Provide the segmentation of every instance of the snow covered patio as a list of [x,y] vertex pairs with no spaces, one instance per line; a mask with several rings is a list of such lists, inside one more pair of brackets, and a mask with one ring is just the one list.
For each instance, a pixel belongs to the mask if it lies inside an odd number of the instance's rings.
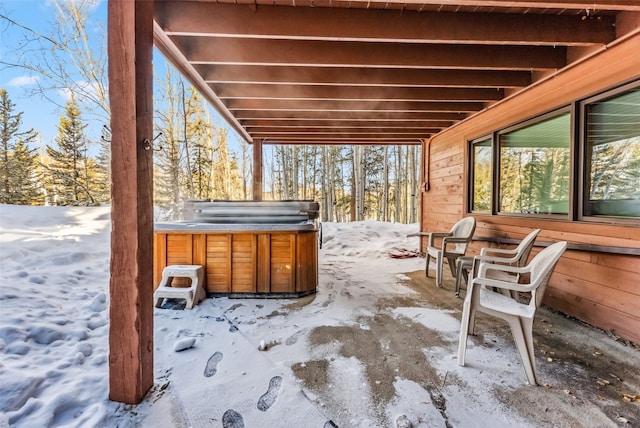
[[[192,311],[156,310],[156,388],[143,405],[144,425],[151,427],[170,417],[176,426],[263,426],[340,427],[597,426],[633,425],[640,420],[639,403],[625,402],[640,392],[639,351],[589,327],[544,308],[535,322],[536,356],[542,387],[529,387],[508,327],[480,314],[474,338],[470,342],[466,368],[457,366],[456,355],[462,299],[454,297],[454,279],[446,275],[443,289],[435,288],[434,278],[424,278],[423,259],[391,259],[386,255],[392,247],[412,248],[418,243],[406,238],[414,226],[367,222],[344,224],[324,224],[325,238],[320,257],[320,293],[300,300],[209,299]],[[196,337],[196,348],[173,353],[173,345],[186,337]],[[210,358],[216,363],[216,374],[207,379],[204,375]],[[265,412],[260,410],[263,397],[276,398]],[[234,424],[241,417],[244,425]]]
[[[542,386],[527,386],[524,371],[507,326],[479,314],[474,338],[469,341],[466,367],[458,367],[456,357],[462,299],[454,297],[454,280],[446,274],[442,290],[435,287],[434,278],[424,278],[423,258],[391,259],[387,253],[394,247],[416,249],[417,238],[407,238],[418,226],[374,222],[324,223],[324,244],[320,254],[319,294],[296,300],[274,300],[209,298],[189,312],[175,308],[155,309],[155,376],[153,389],[138,407],[108,401],[108,342],[109,208],[80,208],[0,206],[0,426],[133,427],[267,427],[331,427],[384,427],[411,426],[415,427],[524,426],[637,426],[640,419],[640,370],[640,350],[605,333],[543,308],[534,325],[537,365]],[[186,339],[195,339],[194,347],[176,353],[174,346]],[[258,350],[262,341],[267,350]]]

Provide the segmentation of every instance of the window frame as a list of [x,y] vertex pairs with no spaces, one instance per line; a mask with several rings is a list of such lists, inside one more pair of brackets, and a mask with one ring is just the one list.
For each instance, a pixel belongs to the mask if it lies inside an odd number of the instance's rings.
[[[467,183],[468,187],[467,208],[467,212],[476,215],[494,215],[495,213],[494,195],[495,191],[495,141],[494,134],[488,134],[481,137],[468,141],[468,161],[469,159],[468,168],[469,174]],[[475,172],[475,154],[474,147],[478,144],[485,142],[485,141],[489,141],[489,145],[491,149],[490,166],[490,206],[488,210],[474,210]]]
[[[522,217],[536,219],[571,220],[573,215],[573,206],[574,204],[572,196],[574,181],[574,159],[575,135],[573,123],[575,122],[575,113],[572,104],[560,107],[499,130],[494,133],[493,145],[494,149],[494,176],[493,191],[494,197],[492,210],[495,215],[513,217]],[[523,213],[513,213],[500,211],[500,206],[501,154],[500,137],[505,134],[513,132],[542,122],[569,113],[569,191],[568,212],[565,214]]]
[[590,223],[625,224],[636,226],[640,225],[640,218],[634,218],[606,215],[587,215],[587,205],[590,200],[587,194],[589,190],[588,186],[590,179],[588,175],[590,171],[591,159],[591,154],[587,146],[587,129],[588,125],[587,114],[588,106],[592,104],[608,98],[612,98],[634,89],[640,90],[640,78],[600,92],[577,102],[577,109],[579,116],[576,124],[579,134],[579,152],[578,167],[576,173],[578,177],[578,185],[576,203],[577,220]]
[[[640,226],[640,219],[636,218],[601,215],[587,215],[586,203],[590,200],[587,196],[588,170],[591,160],[587,148],[587,108],[590,104],[619,95],[634,89],[640,89],[640,79],[636,78],[602,90],[585,98],[575,100],[568,104],[543,113],[538,115],[467,141],[467,165],[468,177],[466,183],[466,212],[472,214],[533,219],[547,221],[581,222],[595,224],[604,224]],[[569,191],[568,214],[503,213],[499,211],[500,193],[500,136],[565,113],[570,113],[569,178]],[[491,211],[473,211],[473,182],[474,178],[473,169],[474,165],[473,152],[473,145],[491,138],[492,159],[491,192]]]

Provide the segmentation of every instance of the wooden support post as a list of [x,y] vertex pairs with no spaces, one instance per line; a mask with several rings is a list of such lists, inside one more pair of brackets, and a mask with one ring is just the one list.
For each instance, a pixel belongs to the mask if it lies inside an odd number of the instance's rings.
[[108,58],[109,92],[111,111],[111,170],[112,180],[110,292],[109,374],[109,396],[111,400],[132,404],[140,403],[153,384],[153,260],[152,151],[145,149],[145,139],[152,140],[152,125],[153,105],[152,92],[153,2],[108,0]]
[[263,185],[263,162],[262,157],[263,153],[262,148],[262,140],[254,139],[253,142],[253,199],[255,201],[262,201]]

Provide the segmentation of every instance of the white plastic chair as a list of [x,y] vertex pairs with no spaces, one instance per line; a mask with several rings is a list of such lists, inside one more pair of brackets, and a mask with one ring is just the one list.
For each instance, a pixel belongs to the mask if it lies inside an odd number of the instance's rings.
[[[473,261],[472,276],[477,272],[480,263],[495,263],[521,267],[526,265],[535,241],[541,229],[535,229],[524,238],[515,249],[482,248],[480,255],[475,256]],[[520,275],[494,270],[490,270],[488,274],[490,278],[507,281],[518,282]],[[515,298],[518,293],[516,292],[509,293]]]
[[[517,348],[520,354],[528,381],[532,385],[537,385],[537,374],[535,365],[534,348],[532,334],[533,321],[537,309],[540,305],[547,285],[553,271],[559,259],[566,249],[568,243],[563,241],[552,244],[537,254],[527,266],[520,267],[488,263],[481,263],[477,276],[470,281],[463,307],[458,354],[458,364],[464,367],[467,338],[470,326],[473,332],[473,324],[475,312],[479,311],[505,320],[510,326]],[[529,274],[529,282],[525,284],[489,278],[491,271],[511,273],[516,275]],[[490,287],[496,287],[500,290],[511,290],[517,292],[531,292],[531,300],[527,303],[521,303],[517,300],[498,291],[492,291]]]
[[[475,230],[476,224],[474,217],[469,216],[457,222],[448,233],[427,233],[428,241],[425,271],[428,278],[430,258],[433,257],[436,262],[436,283],[438,287],[442,287],[442,277],[443,261],[446,257],[451,270],[452,276],[456,277],[455,267],[457,259],[465,255],[468,245],[472,238]],[[442,237],[441,245],[437,246],[435,240]]]

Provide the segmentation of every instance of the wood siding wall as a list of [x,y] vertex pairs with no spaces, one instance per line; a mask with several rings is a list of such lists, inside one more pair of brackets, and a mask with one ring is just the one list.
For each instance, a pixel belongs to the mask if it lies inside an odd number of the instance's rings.
[[[447,231],[459,219],[466,215],[467,169],[467,142],[595,94],[640,76],[640,33],[612,45],[579,64],[556,75],[464,122],[434,137],[423,145],[425,186],[422,195],[421,231]],[[636,343],[640,344],[640,257],[582,251],[567,251],[556,268],[545,296],[545,304]],[[481,215],[474,214],[478,222],[476,235],[521,239],[533,228],[542,228],[538,241],[567,241],[578,243],[640,248],[640,226],[623,226],[608,224],[535,218]],[[472,245],[470,253],[477,253],[486,243],[477,242]]]

